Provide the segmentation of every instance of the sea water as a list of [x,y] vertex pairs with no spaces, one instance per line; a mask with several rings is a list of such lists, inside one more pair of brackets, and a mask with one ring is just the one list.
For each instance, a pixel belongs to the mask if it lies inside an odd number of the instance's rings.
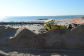
[[74,15],[70,16],[71,15],[67,16],[14,16],[4,17],[6,18],[2,21],[6,22],[4,21],[9,22],[17,22],[20,21],[18,22],[22,21],[22,22],[34,20],[38,20],[49,19],[71,19],[79,17],[83,17],[84,15]]

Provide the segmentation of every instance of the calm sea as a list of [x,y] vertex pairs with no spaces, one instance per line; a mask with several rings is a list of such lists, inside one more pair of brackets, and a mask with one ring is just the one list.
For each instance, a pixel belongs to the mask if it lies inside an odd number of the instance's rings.
[[83,17],[84,15],[77,15],[73,16],[12,16],[6,17],[6,19],[2,21],[4,21],[11,22],[9,21],[13,22],[24,21],[26,21],[36,20],[41,19],[39,20],[44,19],[71,19],[79,17]]

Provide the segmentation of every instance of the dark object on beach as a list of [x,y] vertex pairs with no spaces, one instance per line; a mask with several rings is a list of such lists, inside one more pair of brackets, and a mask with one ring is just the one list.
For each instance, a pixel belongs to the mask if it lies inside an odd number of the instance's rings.
[[71,24],[69,24],[68,30],[71,30],[73,28]]

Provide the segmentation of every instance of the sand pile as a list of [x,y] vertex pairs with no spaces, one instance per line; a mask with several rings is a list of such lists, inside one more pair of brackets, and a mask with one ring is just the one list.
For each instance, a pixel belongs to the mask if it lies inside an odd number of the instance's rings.
[[[6,45],[8,44],[8,40],[9,38],[14,36],[17,30],[17,29],[12,28],[10,27],[0,26],[0,45]],[[1,47],[2,46],[0,46],[0,47]]]
[[77,49],[84,49],[84,25],[80,25],[80,26],[76,28],[71,31],[66,33],[65,35],[64,33],[63,39],[65,49],[66,48],[70,48],[74,49],[72,48]]
[[17,47],[22,48],[33,48],[31,49],[38,48],[42,48],[44,45],[45,40],[41,37],[38,37],[36,34],[29,30],[25,28],[23,29],[19,29],[16,34],[16,36],[12,39],[11,40],[11,45],[14,47],[19,48]]
[[[46,33],[40,34],[38,34],[38,35],[31,31],[25,28],[16,29],[8,27],[3,27],[5,26],[1,27],[0,25],[0,47],[2,45],[6,47],[7,46],[14,48],[27,48],[32,49],[41,48],[45,48],[49,49],[47,48],[52,49],[63,49],[61,48],[70,49],[84,49],[84,36],[83,38],[84,34],[84,25],[81,25],[76,28],[70,31],[62,29],[60,30],[52,30]],[[15,38],[10,39],[9,37],[11,37],[11,36]]]
[[46,33],[38,35],[41,36],[46,40],[46,44],[47,43],[45,47],[48,48],[52,48],[50,49],[55,48],[62,48],[62,44],[63,46],[62,41],[62,35],[65,34],[66,30],[63,29],[59,30],[52,30]]
[[14,36],[17,30],[18,29],[15,29],[10,27],[0,26],[0,37],[1,39],[5,38],[9,37],[7,38]]
[[62,49],[60,48],[71,49],[84,49],[84,25],[82,25],[78,26],[78,27],[73,29],[73,30],[70,31],[66,30],[52,30],[46,33],[40,35],[46,40],[47,45],[46,43],[48,49],[49,48],[58,48]]

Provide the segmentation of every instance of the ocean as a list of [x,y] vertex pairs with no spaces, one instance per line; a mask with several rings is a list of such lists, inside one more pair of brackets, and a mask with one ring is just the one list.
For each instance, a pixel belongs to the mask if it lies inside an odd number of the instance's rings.
[[50,19],[71,19],[79,17],[84,17],[84,15],[73,15],[71,16],[11,16],[4,18],[6,19],[2,21],[5,22],[18,22],[22,21],[22,22],[35,20]]

